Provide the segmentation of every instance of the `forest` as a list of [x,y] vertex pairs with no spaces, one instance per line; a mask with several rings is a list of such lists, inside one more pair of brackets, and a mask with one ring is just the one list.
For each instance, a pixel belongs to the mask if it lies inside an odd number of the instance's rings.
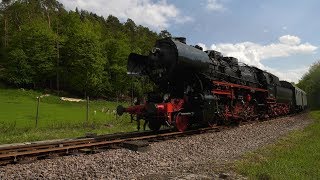
[[308,104],[310,108],[315,109],[320,109],[320,61],[318,61],[312,65],[309,69],[308,71],[302,78],[297,85],[299,87],[304,90],[307,94],[308,98]]
[[[62,4],[55,0],[2,0],[0,7],[0,34],[1,38],[0,45],[0,82],[15,88],[41,89],[48,89],[56,93],[64,92],[81,97],[90,96],[110,99],[127,96],[140,96],[153,88],[153,84],[146,78],[129,77],[126,73],[127,57],[132,52],[143,54],[147,54],[157,39],[172,36],[167,30],[157,33],[144,26],[138,25],[131,19],[121,22],[117,17],[110,15],[106,18],[83,10],[67,11]],[[314,107],[320,107],[320,62],[313,64],[297,85],[309,94],[309,106]]]
[[57,92],[65,92],[82,97],[87,96],[111,98],[132,94],[131,90],[134,89],[135,95],[140,95],[152,88],[152,84],[148,80],[134,77],[128,77],[126,71],[127,57],[131,52],[147,54],[158,38],[171,36],[169,32],[165,30],[157,33],[144,26],[136,25],[134,21],[130,19],[122,23],[117,17],[110,15],[106,18],[93,13],[82,10],[69,11],[65,9],[63,5],[55,0],[2,0],[0,12],[0,24],[1,28],[0,33],[1,38],[0,49],[0,81],[10,86],[18,88],[41,89],[47,89]]

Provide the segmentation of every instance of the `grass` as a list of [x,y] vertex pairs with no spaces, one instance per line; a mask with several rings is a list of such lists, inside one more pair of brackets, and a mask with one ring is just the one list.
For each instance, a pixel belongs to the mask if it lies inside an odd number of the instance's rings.
[[235,166],[238,172],[249,177],[249,179],[320,179],[320,111],[311,111],[310,116],[314,119],[314,123],[303,130],[293,132],[275,144],[271,145],[252,153],[248,154],[241,160],[237,162]]
[[[55,96],[49,96],[41,98],[39,109],[38,127],[35,122],[37,101],[36,97],[40,96],[41,92],[17,89],[0,89],[0,144],[52,139],[63,138],[69,138],[82,136],[87,132],[91,132],[101,134],[132,131],[136,130],[135,123],[130,124],[129,116],[123,116],[116,121],[115,115],[111,112],[116,109],[117,103],[104,101],[102,100],[90,101],[89,106],[89,121],[86,123],[86,102],[71,102],[61,101],[59,97]],[[109,113],[105,111],[109,108]]]

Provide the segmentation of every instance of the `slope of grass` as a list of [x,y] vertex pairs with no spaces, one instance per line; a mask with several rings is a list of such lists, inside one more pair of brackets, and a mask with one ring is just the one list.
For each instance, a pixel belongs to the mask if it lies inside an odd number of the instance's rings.
[[68,138],[82,136],[87,132],[94,132],[100,134],[119,132],[131,131],[135,130],[135,124],[130,124],[128,116],[121,117],[117,120],[112,111],[116,109],[117,103],[113,102],[107,102],[102,100],[94,101],[90,101],[89,106],[89,121],[86,121],[86,102],[69,102],[61,101],[59,97],[55,96],[49,96],[41,98],[39,109],[39,115],[38,124],[37,128],[35,120],[36,114],[37,98],[42,93],[29,90],[4,89],[0,89],[0,144],[7,143],[31,141],[48,139],[63,138]]
[[239,172],[247,176],[251,179],[318,179],[320,176],[320,111],[314,111],[310,113],[315,122],[303,130],[293,132],[286,137],[282,139],[277,143],[269,146],[256,152],[248,154],[245,158],[236,163],[236,167]]

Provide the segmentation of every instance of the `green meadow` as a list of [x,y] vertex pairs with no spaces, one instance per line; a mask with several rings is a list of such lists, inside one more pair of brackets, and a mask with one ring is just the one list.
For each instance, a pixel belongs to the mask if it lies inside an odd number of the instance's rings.
[[312,124],[303,130],[293,132],[280,140],[275,144],[268,146],[257,151],[246,155],[244,158],[236,163],[236,169],[242,174],[249,177],[249,179],[320,179],[320,111],[311,111],[310,116],[315,120]]
[[118,104],[114,102],[109,102],[101,100],[89,101],[89,119],[86,118],[87,113],[87,102],[74,102],[62,101],[59,97],[51,95],[42,97],[39,104],[38,123],[36,127],[37,96],[38,97],[44,94],[43,93],[30,90],[16,89],[0,89],[0,144],[52,139],[67,138],[72,138],[82,136],[89,132],[92,133],[103,134],[121,132],[135,131],[136,127],[135,123],[130,123],[130,119],[128,115],[116,118],[114,111]]

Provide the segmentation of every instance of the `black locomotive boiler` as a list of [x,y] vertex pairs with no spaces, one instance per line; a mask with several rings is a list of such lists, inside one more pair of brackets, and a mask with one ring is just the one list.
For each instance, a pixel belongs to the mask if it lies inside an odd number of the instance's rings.
[[206,124],[210,126],[232,122],[236,122],[253,120],[261,118],[274,117],[284,115],[305,109],[307,106],[306,93],[288,82],[279,80],[277,76],[253,66],[251,66],[241,63],[235,57],[225,57],[219,52],[213,50],[203,51],[199,46],[195,46],[186,45],[186,38],[166,38],[157,41],[155,45],[148,56],[131,53],[128,59],[128,73],[143,76],[148,76],[158,87],[158,91],[149,93],[145,103],[125,108],[119,105],[117,109],[118,114],[128,113],[148,122],[150,130],[159,130],[162,125],[172,126],[176,127],[179,131],[184,131],[193,124]]

